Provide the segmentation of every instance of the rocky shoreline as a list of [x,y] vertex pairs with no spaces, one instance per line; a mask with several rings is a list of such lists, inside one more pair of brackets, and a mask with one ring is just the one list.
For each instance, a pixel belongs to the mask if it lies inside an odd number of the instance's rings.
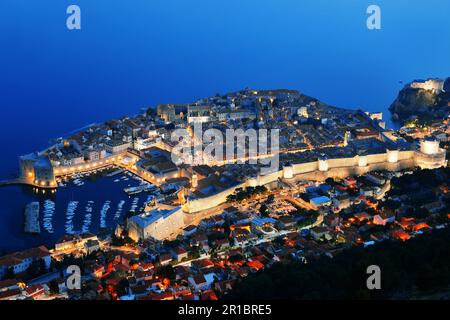
[[446,118],[450,113],[450,77],[445,80],[439,79],[416,80],[406,85],[399,93],[396,99],[389,108],[392,114],[392,119],[403,124],[412,120],[417,120],[422,123],[426,123],[434,120]]

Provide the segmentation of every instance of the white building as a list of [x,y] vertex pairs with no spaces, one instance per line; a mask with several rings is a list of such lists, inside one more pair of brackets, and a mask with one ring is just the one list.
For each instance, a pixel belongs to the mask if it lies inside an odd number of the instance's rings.
[[121,153],[127,151],[127,149],[131,147],[131,142],[127,142],[120,140],[113,140],[106,143],[106,151],[112,154],[116,154]]
[[34,261],[39,261],[43,260],[45,267],[47,270],[50,268],[51,260],[51,256],[49,250],[44,246],[39,246],[41,247],[34,248],[19,252],[14,253],[4,256],[0,258],[0,278],[4,277],[10,268],[14,274],[19,274],[26,271],[30,267]]
[[417,80],[413,82],[409,85],[410,88],[417,89],[429,90],[437,94],[441,93],[444,89],[444,81],[440,79],[429,79],[425,80]]
[[308,108],[305,106],[301,107],[300,107],[297,112],[298,116],[305,117],[303,118],[308,118],[309,114],[308,116]]
[[162,204],[158,204],[158,206],[152,210],[143,214],[131,217],[128,221],[128,235],[135,241],[143,240],[151,237],[158,240],[163,240],[171,237],[184,228],[184,214],[181,207],[182,206],[174,207]]

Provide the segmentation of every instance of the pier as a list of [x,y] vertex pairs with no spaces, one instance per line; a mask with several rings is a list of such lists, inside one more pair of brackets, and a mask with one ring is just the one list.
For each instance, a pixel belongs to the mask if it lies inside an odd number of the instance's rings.
[[15,178],[17,179],[1,180],[0,183],[0,187],[12,186],[17,185],[24,185],[41,188],[44,189],[55,189],[55,186],[44,186],[31,182],[27,179],[21,178]]
[[0,180],[0,187],[16,185],[26,184],[30,184],[24,179],[20,178],[15,178],[17,179]]

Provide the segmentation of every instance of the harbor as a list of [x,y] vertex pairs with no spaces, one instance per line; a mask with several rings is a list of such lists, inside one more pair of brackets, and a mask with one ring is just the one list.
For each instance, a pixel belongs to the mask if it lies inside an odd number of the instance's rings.
[[[158,189],[150,185],[144,185],[145,181],[134,175],[128,175],[125,171],[111,168],[64,178],[58,181],[59,186],[58,190],[47,190],[20,185],[6,186],[0,189],[3,197],[10,199],[11,210],[4,210],[3,215],[3,223],[0,227],[0,239],[7,237],[11,240],[9,247],[3,246],[0,249],[8,251],[18,250],[31,245],[52,245],[65,235],[73,235],[87,233],[103,233],[110,234],[115,228],[117,224],[122,223],[126,215],[130,212],[135,213],[144,208],[147,201],[155,199],[158,193],[154,195],[148,192]],[[132,194],[126,194],[125,189],[135,188],[142,191]],[[23,212],[24,219],[17,219],[17,212]],[[6,243],[2,239],[0,243]],[[113,181],[119,179],[118,183]]]
[[124,191],[129,195],[133,195],[138,194],[144,192],[152,191],[156,191],[157,189],[157,187],[151,184],[145,183],[141,185],[136,187],[125,188]]

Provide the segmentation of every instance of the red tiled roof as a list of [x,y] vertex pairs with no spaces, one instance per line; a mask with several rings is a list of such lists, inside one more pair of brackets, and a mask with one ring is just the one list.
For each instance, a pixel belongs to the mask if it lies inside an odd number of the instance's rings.
[[215,244],[218,245],[229,245],[229,240],[226,238],[222,238],[224,239],[219,239],[215,241]]
[[188,294],[190,295],[184,295],[180,297],[182,301],[183,300],[195,300],[196,295],[192,294]]
[[3,292],[0,293],[0,300],[6,300],[10,298],[14,297],[21,294],[21,291],[18,289],[12,289],[14,290],[10,290]]
[[147,296],[151,299],[149,300],[174,300],[174,297],[172,293],[170,292],[163,292],[165,293],[154,294],[150,294]]
[[210,290],[208,290],[204,292],[201,295],[201,300],[218,300],[217,296],[214,291]]
[[210,268],[214,266],[214,263],[209,259],[202,259],[200,260],[196,260],[191,262],[192,266],[198,269],[201,269]]
[[413,228],[413,230],[417,232],[418,231],[425,228],[429,229],[431,227],[425,223],[420,223],[416,225]]
[[202,275],[204,274],[198,274],[194,276],[193,279],[196,285],[199,285],[207,283],[207,282],[204,276]]
[[405,232],[400,230],[397,230],[393,232],[393,237],[397,239],[399,239],[405,241],[410,239],[410,235],[409,234]]
[[5,288],[11,287],[17,285],[18,281],[15,279],[5,279],[7,280],[0,281],[0,289]]
[[252,260],[252,261],[247,262],[247,265],[252,269],[254,269],[258,271],[264,268],[264,266],[260,261],[256,260]]
[[141,268],[145,271],[151,270],[154,269],[154,265],[151,263],[143,263],[141,266]]
[[172,260],[172,258],[170,254],[162,254],[159,256],[159,260],[162,261],[168,261]]
[[181,247],[177,247],[172,250],[178,255],[185,254],[188,252],[183,248]]
[[45,246],[41,246],[39,247],[30,249],[19,252],[17,252],[4,256],[0,258],[0,265],[9,266],[7,267],[19,264],[23,262],[23,260],[30,258],[39,259],[48,256],[50,256],[50,252],[48,250]]
[[33,296],[37,295],[39,293],[43,293],[44,289],[45,288],[41,285],[37,284],[27,288],[24,290],[26,291],[28,295]]

